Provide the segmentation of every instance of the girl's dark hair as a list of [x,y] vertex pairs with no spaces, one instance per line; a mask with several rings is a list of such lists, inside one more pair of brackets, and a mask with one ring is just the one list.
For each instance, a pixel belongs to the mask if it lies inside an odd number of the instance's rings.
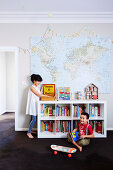
[[86,112],[82,112],[81,115],[85,115],[88,120],[89,118],[89,114]]
[[34,84],[34,81],[38,81],[41,82],[43,80],[41,76],[37,74],[33,74],[29,77],[31,77],[31,80]]

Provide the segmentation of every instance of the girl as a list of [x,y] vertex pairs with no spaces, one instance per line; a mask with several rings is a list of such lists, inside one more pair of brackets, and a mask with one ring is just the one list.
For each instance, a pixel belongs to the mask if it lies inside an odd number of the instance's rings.
[[42,93],[42,89],[41,88],[41,92],[38,86],[42,81],[42,77],[40,75],[36,74],[32,74],[31,76],[31,80],[33,84],[30,88],[28,92],[28,97],[27,101],[26,114],[27,114],[31,115],[31,119],[29,129],[27,133],[27,136],[30,138],[34,138],[31,133],[33,127],[34,127],[36,120],[37,116],[36,116],[38,111],[37,106],[37,102],[38,102],[40,97],[44,96],[48,97],[47,95],[43,95]]

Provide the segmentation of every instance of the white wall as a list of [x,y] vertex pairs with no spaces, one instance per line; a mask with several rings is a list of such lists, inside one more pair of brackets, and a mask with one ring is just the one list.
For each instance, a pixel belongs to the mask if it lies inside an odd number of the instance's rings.
[[14,82],[15,78],[14,62],[15,63],[14,57],[14,53],[8,52],[4,53],[6,52],[0,52],[0,114],[2,114],[6,112],[15,112],[15,80]]
[[9,5],[9,0],[1,0],[0,3],[0,11],[6,12],[49,12],[53,11],[60,12],[95,12],[108,12],[113,11],[113,0],[93,0],[95,1],[87,0],[52,0],[10,0],[10,4],[12,5]]
[[4,53],[0,53],[0,114],[4,114],[2,113],[6,112],[6,57]]
[[[15,46],[29,49],[30,47],[30,37],[33,36],[38,36],[43,35],[46,29],[47,25],[48,24],[0,24],[0,46]],[[29,53],[25,54],[24,53],[24,52],[20,50],[18,61],[18,73],[19,77],[18,82],[18,89],[19,93],[18,98],[18,113],[17,118],[18,116],[18,122],[17,127],[21,129],[22,128],[27,128],[29,123],[29,116],[26,116],[25,113],[27,97],[27,94],[30,82],[29,80],[30,72],[30,57]],[[57,32],[59,34],[67,35],[71,35],[73,33],[78,32],[84,25],[88,26],[101,36],[109,36],[113,41],[113,24],[51,24],[51,28]],[[111,93],[109,94],[103,94],[99,95],[99,99],[104,100],[106,100],[108,104],[107,115],[107,127],[109,128],[113,128],[113,110],[112,106],[113,96],[113,45],[112,43],[111,50],[111,83],[110,81],[111,88]]]
[[14,66],[15,62],[14,53],[12,52],[7,52],[5,53],[6,59],[6,111],[9,112],[15,112],[15,70]]

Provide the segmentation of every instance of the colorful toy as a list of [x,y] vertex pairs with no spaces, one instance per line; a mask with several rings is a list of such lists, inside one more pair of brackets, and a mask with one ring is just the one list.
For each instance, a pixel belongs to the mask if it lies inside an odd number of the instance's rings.
[[51,101],[55,100],[55,84],[43,84],[43,93],[44,95],[48,95],[50,97],[41,97],[41,100],[44,101],[49,101],[47,100]]
[[58,100],[70,100],[71,95],[70,91],[70,87],[58,87],[58,96],[57,94]]
[[76,132],[72,132],[70,133],[74,142],[80,139],[78,135],[77,130]]
[[76,152],[78,150],[75,148],[66,147],[57,145],[51,145],[51,147],[54,151],[54,155],[57,155],[57,151],[68,153],[68,157],[71,157],[71,154]]

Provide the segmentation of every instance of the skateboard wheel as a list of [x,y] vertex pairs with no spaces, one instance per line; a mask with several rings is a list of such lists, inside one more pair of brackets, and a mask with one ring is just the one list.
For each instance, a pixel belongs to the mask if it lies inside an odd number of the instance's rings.
[[57,151],[54,151],[54,155],[57,155]]
[[69,159],[71,156],[71,154],[68,154]]

